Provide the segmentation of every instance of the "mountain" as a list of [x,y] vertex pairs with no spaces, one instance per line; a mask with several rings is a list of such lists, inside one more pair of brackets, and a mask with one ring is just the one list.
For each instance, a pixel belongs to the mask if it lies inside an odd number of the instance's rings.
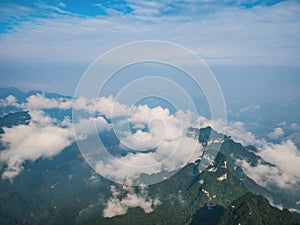
[[[65,149],[62,153],[50,159],[40,159],[32,163],[29,162],[24,165],[24,170],[12,181],[0,179],[0,225],[17,224],[75,224],[75,221],[88,214],[96,215],[104,209],[103,202],[110,197],[109,187],[113,184],[92,171],[92,170],[82,158],[80,153],[76,145],[71,145]],[[85,208],[89,211],[84,213]],[[84,212],[79,215],[80,211]]]
[[[6,88],[7,87],[4,87],[0,88],[0,98],[1,100],[6,98],[11,95],[15,97],[17,103],[22,104],[20,103],[25,103],[27,98],[33,95],[37,95],[38,94],[50,99],[72,99],[72,97],[68,96],[66,96],[54,93],[49,93],[36,90],[31,91],[27,92],[24,92],[16,88],[12,87]],[[66,110],[58,109],[46,109],[48,110],[44,110],[51,116],[58,117],[58,120],[62,118],[62,120],[65,115],[71,116],[71,111],[70,109]],[[0,105],[0,116],[3,116],[9,113],[13,112],[17,112],[21,110],[22,109],[15,106],[7,105],[3,104],[5,105]]]
[[[20,124],[27,125],[28,125],[31,118],[31,116],[27,113],[29,112],[25,112],[21,111],[23,112],[10,113],[2,117],[0,117],[0,134],[3,134],[4,132],[3,127],[7,127],[9,128],[16,125],[22,125]],[[4,148],[3,144],[0,140],[0,150]]]
[[[281,211],[273,207],[263,197],[248,193],[251,192],[272,198],[281,203],[286,207],[292,206],[292,201],[279,193],[270,191],[258,185],[243,172],[236,164],[235,159],[244,159],[254,165],[260,162],[270,165],[255,154],[256,148],[249,146],[243,146],[225,135],[215,131],[210,127],[200,129],[192,128],[188,129],[188,135],[193,136],[205,147],[205,155],[210,160],[210,154],[215,153],[220,149],[215,158],[207,168],[203,168],[201,159],[187,165],[176,174],[163,182],[148,186],[145,190],[140,187],[132,187],[116,184],[95,173],[83,159],[75,143],[63,150],[61,154],[49,159],[42,158],[34,162],[25,162],[23,171],[12,181],[0,179],[0,224],[133,224],[194,224],[207,224],[211,225],[236,224],[234,218],[241,218],[245,222],[255,222],[248,215],[261,207],[267,211],[261,211],[268,216],[264,216],[255,211],[258,220],[270,225],[273,217],[289,224],[298,223],[296,218],[287,210]],[[132,196],[127,201],[134,199],[135,195],[143,197],[152,209],[146,212],[137,204],[126,208],[127,213],[109,218],[103,218],[103,212],[111,199],[117,203],[127,197]],[[10,127],[21,124],[26,125],[30,119],[28,112],[18,112],[8,114],[0,118],[0,127]],[[126,154],[119,146],[119,142],[113,132],[107,132],[99,135],[104,138],[105,146],[113,148],[113,154]],[[56,118],[63,118],[65,112],[57,111],[48,113],[55,113]],[[113,198],[112,187],[120,194]],[[5,165],[0,165],[0,173],[5,169]],[[150,203],[149,199],[157,199],[156,203]]]
[[[251,208],[257,208],[256,204],[262,205],[270,213],[266,217],[272,217],[272,213],[277,214],[275,218],[288,224],[298,224],[297,219],[287,210],[281,211],[271,206],[265,198],[249,193],[249,188],[257,192],[267,193],[269,197],[277,195],[256,184],[248,185],[244,184],[246,178],[247,183],[254,182],[243,173],[243,179],[240,178],[241,174],[237,174],[234,168],[235,164],[230,158],[234,155],[244,159],[246,158],[254,164],[261,158],[250,152],[248,147],[244,147],[240,144],[235,142],[228,137],[223,135],[226,139],[222,144],[220,151],[215,159],[214,164],[210,166],[204,171],[199,171],[199,165],[200,161],[194,164],[189,164],[168,180],[161,183],[150,186],[148,191],[151,197],[155,197],[158,192],[162,204],[151,213],[147,214],[139,208],[130,209],[127,214],[111,218],[103,219],[95,218],[86,222],[86,224],[166,224],[209,224],[213,225],[220,224],[227,224],[226,218],[233,204],[239,205],[235,201],[247,204]],[[190,128],[190,132],[195,130],[199,136],[199,140],[203,145],[208,146],[207,144],[221,137],[221,135],[209,127],[198,130]],[[249,224],[256,224],[246,216],[240,220],[244,222],[249,220]],[[271,218],[270,221],[264,220],[265,224],[275,224]],[[232,216],[239,215],[240,211],[234,211]],[[119,187],[121,192],[123,187]],[[210,132],[213,132],[211,136]]]
[[26,92],[24,92],[14,87],[3,87],[1,88],[0,89],[0,98],[5,98],[9,96],[9,95],[13,95],[15,97],[21,102],[22,102],[28,97],[32,95],[36,95],[38,94],[43,95],[48,98],[71,98],[71,97],[58,94],[54,93],[50,93],[44,92],[38,90],[34,90]]
[[[168,180],[162,182],[148,187],[149,196],[156,197],[158,192],[159,199],[162,203],[151,213],[147,214],[138,208],[134,208],[124,215],[106,219],[100,220],[96,218],[87,222],[87,224],[167,224],[192,224],[196,213],[199,217],[199,214],[203,215],[205,220],[212,219],[210,216],[214,214],[222,215],[223,209],[230,205],[233,200],[247,193],[247,188],[237,179],[235,177],[232,170],[226,166],[226,158],[223,154],[219,153],[216,158],[215,163],[206,169],[205,171],[199,172],[197,164],[189,164]],[[211,214],[202,213],[208,210],[213,213]]]
[[287,209],[280,210],[274,207],[269,204],[268,200],[263,197],[249,192],[245,195],[232,202],[231,206],[226,209],[218,225],[234,225],[238,224],[249,225],[264,225],[268,224],[277,225],[299,225],[300,223]]
[[229,167],[234,168],[234,172],[237,179],[241,180],[248,190],[254,193],[271,198],[274,203],[279,205],[282,204],[286,207],[292,208],[297,207],[295,200],[296,196],[299,196],[297,190],[290,192],[285,193],[281,190],[275,188],[267,189],[259,185],[253,180],[247,176],[247,175],[240,166],[235,163],[237,159],[246,161],[252,166],[257,166],[259,163],[263,165],[267,165],[271,167],[276,167],[268,162],[264,160],[259,156],[254,153],[258,151],[252,146],[243,146],[239,143],[237,143],[233,140],[229,138],[225,138],[225,139],[220,150],[227,158],[228,163]]
[[1,88],[0,89],[0,98],[5,98],[9,96],[10,95],[12,95],[16,97],[16,98],[21,100],[25,100],[25,98],[26,94],[18,89],[13,87],[7,87],[9,88],[3,87]]
[[27,111],[20,111],[22,112],[10,113],[2,117],[0,117],[0,125],[1,129],[3,127],[11,128],[12,126],[23,125],[28,125],[31,118]]

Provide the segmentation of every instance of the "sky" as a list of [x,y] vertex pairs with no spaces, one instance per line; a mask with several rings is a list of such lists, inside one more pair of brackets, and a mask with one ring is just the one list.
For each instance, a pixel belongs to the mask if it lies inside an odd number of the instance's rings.
[[[300,81],[299,76],[300,66],[300,1],[221,1],[207,0],[139,1],[135,0],[119,1],[34,1],[17,0],[13,1],[0,1],[0,86],[14,86],[26,91],[34,89],[73,95],[77,84],[85,70],[95,59],[111,49],[128,42],[147,40],[158,40],[174,42],[190,49],[206,61],[215,73],[226,92],[233,94],[231,85],[233,80],[239,86],[247,86],[247,92],[254,88],[253,84],[260,83],[264,86],[268,86],[271,81],[277,91],[283,84],[288,93],[298,88]],[[275,91],[271,88],[266,90],[269,94]],[[285,82],[281,82],[283,76],[287,77]]]

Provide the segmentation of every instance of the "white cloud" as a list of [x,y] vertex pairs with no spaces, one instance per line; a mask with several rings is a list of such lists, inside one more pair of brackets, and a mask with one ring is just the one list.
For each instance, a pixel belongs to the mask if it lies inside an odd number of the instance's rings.
[[0,107],[5,107],[10,106],[17,107],[20,105],[17,102],[17,100],[15,96],[11,95],[8,96],[4,99],[0,98]]
[[110,218],[119,215],[123,215],[127,213],[127,207],[123,207],[125,206],[121,205],[120,200],[119,200],[115,198],[111,198],[107,203],[107,205],[103,212],[103,217],[107,217]]
[[35,110],[30,110],[29,113],[31,117],[31,121],[30,119],[31,124],[41,127],[45,127],[50,126],[56,123],[58,123],[60,122],[55,119],[50,117],[43,112],[45,111],[39,110],[33,109]]
[[[183,112],[171,114],[168,109],[164,109],[160,107],[150,108],[144,105],[134,108],[128,122],[134,124],[143,124],[150,129],[147,131],[137,130],[133,133],[129,132],[123,132],[123,130],[118,130],[114,125],[114,129],[120,140],[121,146],[137,152],[112,158],[108,162],[96,161],[96,170],[102,175],[119,183],[128,182],[138,179],[142,173],[150,175],[159,173],[163,171],[173,172],[183,167],[188,163],[192,163],[202,155],[203,147],[198,142],[197,138],[187,137],[187,128],[191,126],[192,122],[192,116],[188,111],[187,115]],[[149,152],[144,150],[154,150]],[[186,119],[181,120],[182,117]]]
[[97,99],[95,106],[96,111],[100,112],[101,114],[106,116],[108,118],[117,117],[125,115],[127,115],[129,111],[129,108],[125,105],[115,101],[112,95],[107,97],[101,97]]
[[214,121],[210,120],[203,116],[202,116],[198,118],[198,122],[201,128],[202,127],[207,127],[209,126],[215,130],[221,132],[220,130],[223,130],[225,126],[225,122],[220,120]]
[[[5,143],[6,149],[0,152],[0,160],[7,166],[2,176],[3,179],[12,179],[20,173],[23,169],[23,164],[27,161],[33,162],[40,158],[50,158],[60,153],[65,148],[74,142],[73,126],[77,128],[77,140],[82,140],[95,131],[102,132],[111,128],[111,126],[102,116],[92,117],[81,119],[74,124],[71,123],[69,117],[65,117],[63,121],[49,117],[42,109],[56,108],[56,107],[65,109],[71,106],[71,100],[49,99],[41,95],[35,95],[29,97],[27,102],[21,105],[23,108],[28,110],[31,117],[29,125],[22,125],[14,126],[11,128],[3,128],[5,133],[1,135],[1,142]],[[10,98],[13,103],[16,101],[12,98]]]
[[112,95],[107,97],[101,97],[96,99],[90,98],[79,97],[75,100],[74,105],[74,109],[79,110],[83,110],[90,113],[98,112],[102,115],[103,115],[107,118],[117,117],[125,115],[127,115],[129,111],[129,108],[125,105],[115,101],[115,100]]
[[155,151],[146,153],[142,152],[136,153],[130,153],[123,157],[116,157],[105,163],[99,161],[96,165],[96,171],[100,174],[115,181],[119,183],[125,183],[129,184],[136,179],[138,179],[141,174],[145,174],[152,175],[159,173],[164,170],[164,171],[175,172],[189,163],[195,162],[201,155],[203,150],[201,145],[195,139],[183,137],[179,140],[171,142],[164,141]]
[[77,97],[74,102],[73,99],[67,98],[48,98],[43,95],[39,94],[35,94],[28,97],[24,103],[19,104],[15,96],[10,95],[4,99],[0,99],[0,106],[3,107],[11,106],[28,110],[49,109],[55,109],[53,108],[62,109],[71,109],[73,106],[75,110],[82,110],[92,114],[98,112],[108,118],[123,116],[128,114],[129,108],[125,105],[115,101],[113,96],[95,98],[91,98]]
[[[202,148],[196,140],[192,138],[185,137],[186,128],[190,126],[192,115],[188,112],[178,112],[172,116],[168,109],[157,107],[152,109],[146,106],[138,106],[132,108],[132,112],[128,121],[135,126],[147,126],[151,130],[148,132],[144,132],[138,129],[134,134],[124,132],[121,141],[122,144],[137,150],[158,148],[155,152],[133,154],[129,154],[122,159],[118,159],[110,164],[108,167],[119,172],[119,178],[124,178],[127,172],[134,177],[143,172],[147,174],[157,173],[164,169],[170,171],[186,164],[193,155],[200,155]],[[37,94],[28,97],[25,103],[20,104],[21,108],[29,110],[31,117],[30,124],[26,126],[25,125],[15,126],[11,128],[5,128],[5,132],[2,136],[2,141],[8,144],[7,149],[1,152],[1,161],[5,162],[8,166],[6,170],[3,174],[3,178],[13,178],[22,170],[22,166],[25,161],[34,161],[41,157],[53,157],[73,142],[72,124],[68,118],[60,121],[45,114],[41,109],[50,109],[54,108],[67,109],[72,107],[72,100],[62,98],[58,99],[52,98],[47,98],[43,95]],[[92,99],[78,98],[75,102],[75,106],[77,110],[82,110],[91,113],[94,109],[109,118],[112,116],[120,116],[128,113],[128,107],[117,102],[116,103],[112,96],[99,98],[96,102]],[[77,130],[78,140],[84,140],[88,135],[93,133],[95,128],[100,132],[111,128],[111,125],[102,116],[78,119],[74,126]],[[136,168],[131,171],[123,171],[118,164],[118,160],[120,160],[127,164],[142,166],[145,165],[159,165],[152,168],[148,168],[141,170],[137,173]],[[14,97],[9,97],[5,101],[10,104],[15,104],[16,100]],[[106,167],[108,166],[99,164],[98,167]],[[122,123],[127,122],[123,118]],[[102,170],[108,173],[110,170]],[[170,157],[170,160],[163,160]],[[110,113],[113,109],[115,113]],[[194,150],[198,154],[194,154]]]
[[277,124],[279,126],[284,126],[288,123],[285,121],[283,121]]
[[268,188],[274,186],[278,187],[282,189],[288,189],[292,190],[296,188],[297,188],[297,184],[298,178],[290,174],[282,172],[278,168],[274,166],[266,165],[260,163],[256,166],[252,166],[245,160],[241,160],[237,159],[237,164],[242,167],[244,172],[252,179],[258,184],[264,187]]
[[34,4],[39,8],[39,9],[44,10],[47,12],[53,12],[58,14],[67,15],[74,15],[71,12],[63,9],[61,8],[65,8],[66,5],[65,4],[61,2],[62,3],[58,3],[58,6],[56,6],[48,5],[42,2]]
[[94,105],[92,100],[90,99],[89,99],[82,97],[78,97],[75,101],[73,106],[75,110],[82,110],[86,111],[90,113],[93,113],[94,111]]
[[268,138],[269,137],[273,139],[278,139],[284,135],[285,134],[282,128],[278,127],[279,128],[274,128],[274,130],[268,134]]
[[[237,121],[239,122],[231,122],[227,124],[226,131],[225,133],[229,136],[236,142],[240,143],[245,146],[250,145],[257,147],[258,151],[257,155],[261,156],[263,160],[273,164],[275,166],[272,166],[260,163],[256,166],[252,167],[246,160],[237,160],[237,164],[243,168],[245,173],[257,183],[265,187],[272,185],[281,188],[288,189],[297,188],[298,183],[300,176],[300,151],[290,139],[279,144],[270,143],[263,139],[259,139],[252,133],[246,130],[243,122]],[[214,124],[209,120],[200,116],[199,120],[202,127],[210,126],[217,130],[222,122],[220,121]],[[284,133],[281,128],[277,128],[271,133],[273,138],[280,138]]]
[[121,139],[120,141],[121,145],[129,149],[134,150],[142,151],[147,150],[153,149],[157,147],[162,143],[163,139],[163,137],[160,137],[154,136],[149,132],[144,132],[140,130],[137,130],[133,135],[129,135],[126,137]]
[[300,129],[300,125],[296,123],[292,123],[290,126],[292,130],[299,131]]
[[60,7],[65,8],[66,6],[67,5],[63,2],[59,2],[58,5]]
[[184,113],[173,115],[172,116],[167,108],[164,109],[160,107],[150,108],[145,105],[139,105],[141,106],[134,107],[130,116],[129,121],[133,126],[137,125],[141,126],[141,124],[149,128],[149,132],[145,132],[141,130],[137,130],[132,136],[129,132],[124,133],[126,136],[120,140],[122,145],[134,150],[146,150],[153,149],[159,146],[163,141],[167,141],[171,142],[180,139],[185,133],[187,128],[191,126],[191,120],[181,121]]
[[154,207],[159,206],[160,202],[158,198],[153,199],[147,196],[147,192],[146,189],[142,190],[141,194],[136,194],[133,188],[129,187],[125,189],[127,193],[124,197],[120,197],[121,191],[117,190],[116,186],[111,186],[112,197],[109,199],[103,212],[103,217],[108,217],[110,218],[115,216],[120,215],[126,214],[129,208],[132,208],[139,207],[143,209],[145,213],[149,213],[153,211]]
[[261,149],[259,151],[258,155],[259,155],[264,159],[273,164],[279,169],[285,173],[298,177],[298,181],[300,178],[300,152],[292,141],[288,140],[286,141],[285,141],[280,144],[272,144],[270,143]]
[[213,128],[215,130],[220,132],[224,132],[227,136],[231,136],[232,139],[236,142],[240,143],[245,146],[249,145],[260,146],[264,143],[264,140],[260,140],[256,138],[256,137],[252,132],[248,131],[245,129],[245,125],[244,123],[240,121],[230,122],[226,124],[225,132],[222,128],[225,127],[224,122],[219,120],[215,121],[215,123],[214,124],[212,120],[209,120],[204,117],[199,117],[198,120],[200,124],[200,127],[205,127],[209,126]]
[[16,176],[23,170],[23,166],[22,166],[25,161],[31,161],[33,162],[40,158],[50,158],[58,154],[66,147],[70,145],[73,141],[73,132],[69,129],[64,129],[56,126],[50,125],[44,126],[44,120],[41,125],[32,121],[29,125],[23,125],[15,126],[11,128],[4,128],[5,133],[1,135],[1,141],[7,144],[7,148],[0,152],[0,160],[8,165],[2,175],[2,179],[12,179]]
[[257,139],[254,134],[249,131],[246,130],[243,122],[237,121],[239,122],[232,122],[227,125],[226,130],[226,134],[227,134],[232,137],[232,139],[244,145],[256,145],[260,144],[260,140],[257,140]]
[[[103,118],[103,117],[99,116],[95,118],[91,117],[87,119],[82,119],[77,122],[78,123],[73,124],[77,132],[76,133],[77,137],[76,135],[77,140],[81,140],[86,138],[89,134],[93,134],[95,132],[102,132],[111,128],[110,124]],[[68,125],[71,126],[71,124]]]
[[[122,119],[122,123],[131,123],[136,129],[133,134],[121,131],[120,141],[122,145],[138,152],[134,153],[129,153],[125,156],[114,158],[108,162],[97,162],[96,169],[99,173],[120,183],[126,180],[138,178],[142,174],[156,174],[163,170],[171,172],[181,168],[189,162],[193,162],[202,155],[202,147],[195,138],[185,136],[188,127],[195,127],[194,116],[189,112],[179,111],[172,115],[168,109],[160,107],[151,108],[145,105],[132,107],[128,119]],[[71,123],[67,117],[64,121],[59,121],[46,115],[41,109],[57,108],[66,109],[72,107],[72,99],[50,99],[38,94],[29,97],[25,103],[19,105],[15,96],[10,96],[0,101],[1,105],[18,105],[29,110],[31,120],[29,125],[22,125],[4,129],[5,133],[1,137],[2,142],[7,143],[7,149],[0,152],[0,160],[8,166],[1,177],[11,179],[21,172],[25,161],[34,161],[41,157],[50,158],[58,154],[73,142],[73,133],[71,127]],[[257,139],[254,134],[246,130],[243,122],[230,122],[227,127],[226,134],[230,135],[232,139],[245,145],[256,145],[259,150],[258,154],[265,160],[271,163],[276,167],[260,164],[253,168],[246,162],[242,161],[238,162],[244,169],[248,175],[260,184],[266,186],[271,184],[282,188],[286,188],[296,185],[295,181],[300,178],[300,162],[299,151],[292,141],[287,141],[275,145],[262,139]],[[107,117],[128,115],[129,107],[114,101],[114,97],[100,97],[96,103],[94,99],[77,98],[74,107],[78,110],[82,110],[91,113],[94,109]],[[79,120],[75,125],[80,130],[81,140],[94,131],[94,124],[98,131],[108,130],[112,126],[101,116]],[[218,131],[224,126],[224,122],[220,121],[213,122],[201,116],[198,120],[200,127],[211,126]],[[282,128],[275,128],[269,135],[274,138],[278,138],[284,134]],[[133,196],[128,196],[128,206],[132,200],[139,201]],[[143,152],[143,151],[153,149],[156,151]],[[149,131],[140,129],[149,127]],[[110,203],[115,206],[114,200]],[[111,113],[113,107],[115,113]],[[294,123],[293,127],[298,126]]]
[[[137,177],[139,174],[144,173],[148,174],[157,173],[163,170],[172,171],[180,168],[200,156],[202,151],[202,147],[195,138],[186,137],[187,128],[193,125],[193,115],[189,112],[178,111],[177,113],[171,114],[168,109],[164,109],[160,107],[150,108],[147,106],[133,106],[129,119],[121,117],[121,122],[127,124],[127,122],[131,123],[134,127],[148,127],[150,131],[144,131],[137,129],[134,133],[121,131],[120,141],[122,145],[127,147],[132,150],[143,150],[156,149],[155,151],[146,153],[140,152],[136,154],[131,153],[122,158],[104,165],[99,162],[97,167],[101,173],[111,173],[111,171],[118,172],[118,179],[123,179],[127,176]],[[47,98],[43,95],[37,94],[28,97],[24,103],[20,104],[21,108],[28,110],[31,116],[30,124],[27,126],[22,125],[11,128],[5,128],[5,132],[2,136],[2,141],[8,143],[7,149],[1,153],[1,161],[5,161],[8,166],[7,171],[3,174],[3,178],[12,178],[22,170],[22,164],[26,161],[34,161],[41,157],[51,157],[57,154],[73,142],[72,125],[76,128],[78,141],[83,140],[90,134],[93,134],[95,128],[100,132],[106,130],[111,129],[111,126],[103,116],[81,118],[74,124],[71,124],[70,119],[66,117],[62,122],[45,114],[42,110],[55,108],[68,109],[72,107],[72,100],[63,98]],[[74,105],[74,108],[90,113],[95,110],[101,114],[109,118],[112,116],[117,117],[125,115],[129,112],[129,107],[114,101],[113,96],[98,98],[95,104],[95,99],[77,98]],[[119,160],[126,164],[134,166],[126,172],[120,167]],[[9,97],[6,102],[13,105],[17,100],[13,97]],[[137,169],[135,166],[142,166],[144,169]],[[113,109],[114,113],[110,113]]]
[[27,98],[26,100],[27,102],[21,106],[23,106],[23,108],[32,109],[48,109],[57,108],[64,109],[68,109],[72,107],[72,101],[68,99],[64,99],[46,98],[45,96],[38,94],[34,95],[32,95]]
[[256,154],[261,157],[265,161],[270,163],[273,165],[266,164],[259,162],[257,166],[251,166],[249,162],[242,160],[238,159],[237,164],[243,168],[245,173],[256,182],[260,185],[267,188],[275,186],[282,189],[287,189],[292,190],[296,188],[297,189],[299,185],[300,173],[300,155],[299,150],[294,143],[290,140],[284,141],[279,144],[273,144],[262,139],[255,142],[258,148],[258,152]]
[[257,111],[256,110],[260,109],[260,105],[250,105],[246,107],[240,109],[240,112]]
[[72,107],[73,103],[71,99],[65,98],[48,98],[40,94],[35,94],[37,95],[30,95],[26,100],[24,103],[18,103],[18,99],[14,96],[10,95],[4,99],[0,98],[0,106],[3,107],[11,106],[13,107],[27,109],[49,109],[56,108],[65,109],[69,109]]

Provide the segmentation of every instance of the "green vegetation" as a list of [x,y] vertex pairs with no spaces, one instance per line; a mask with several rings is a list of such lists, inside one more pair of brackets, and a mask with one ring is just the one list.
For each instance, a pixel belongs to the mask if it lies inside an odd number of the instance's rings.
[[256,225],[300,225],[299,221],[286,209],[280,210],[274,207],[269,204],[268,200],[262,197],[249,192],[232,203],[230,207],[227,208],[218,225],[234,225],[238,224],[251,225],[255,224]]
[[[290,203],[277,194],[266,190],[247,177],[241,170],[235,168],[235,158],[246,159],[254,166],[261,158],[253,153],[253,147],[244,147],[225,136],[208,127],[199,130],[194,128],[189,129],[190,134],[198,136],[198,141],[210,151],[216,150],[219,144],[209,144],[211,140],[224,139],[221,149],[215,158],[214,163],[204,170],[199,172],[200,160],[193,164],[189,164],[169,179],[157,184],[149,186],[147,190],[148,196],[152,198],[159,198],[161,204],[155,208],[153,212],[146,214],[140,207],[132,208],[124,215],[111,218],[103,218],[102,213],[108,200],[111,196],[110,186],[114,185],[121,189],[120,185],[115,184],[94,173],[81,157],[79,150],[75,144],[65,149],[62,153],[51,160],[41,159],[33,163],[25,163],[23,172],[11,182],[7,180],[0,180],[0,225],[13,224],[113,224],[164,224],[168,225],[187,224],[201,224],[214,225],[237,224],[241,221],[245,224],[299,224],[294,216],[287,210],[281,211],[269,205],[268,201],[262,197],[247,192],[251,191],[274,197],[285,203]],[[26,112],[17,112],[0,118],[0,127],[9,127],[20,124],[27,124],[31,116]],[[121,149],[113,131],[102,134],[105,146],[110,147],[111,154],[118,155],[127,154]],[[0,167],[0,172],[6,168]],[[138,187],[135,192],[139,192]]]

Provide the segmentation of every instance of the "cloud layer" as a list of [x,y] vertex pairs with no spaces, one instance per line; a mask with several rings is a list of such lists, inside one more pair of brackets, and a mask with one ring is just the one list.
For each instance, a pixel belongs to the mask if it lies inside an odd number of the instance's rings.
[[[123,131],[122,127],[114,127],[114,130],[119,138],[121,147],[130,150],[127,155],[111,158],[101,161],[97,161],[95,168],[102,175],[119,183],[133,184],[131,182],[137,181],[142,173],[149,175],[158,174],[163,171],[174,172],[191,162],[193,162],[201,156],[203,150],[202,145],[198,142],[197,138],[187,136],[187,128],[195,126],[193,116],[188,112],[179,111],[172,115],[169,110],[158,107],[151,108],[145,105],[134,107],[127,121],[134,127],[138,127],[132,132],[127,130]],[[143,130],[139,127],[143,128],[147,127],[147,130]],[[125,120],[125,128],[128,123]],[[154,180],[149,179],[153,182],[159,182]],[[123,125],[124,120],[121,124]]]
[[[157,107],[151,108],[145,105],[129,107],[114,101],[113,97],[102,97],[96,100],[94,99],[78,98],[73,103],[73,99],[63,98],[48,98],[39,94],[29,96],[24,102],[19,103],[17,99],[13,96],[8,97],[2,101],[3,107],[10,106],[28,110],[32,118],[31,119],[29,125],[22,125],[4,129],[5,133],[2,134],[1,141],[6,143],[6,149],[1,152],[0,158],[6,165],[5,171],[1,177],[11,179],[18,175],[23,169],[23,164],[27,161],[34,161],[40,158],[50,158],[58,154],[66,147],[72,144],[75,140],[73,134],[72,127],[76,128],[76,140],[80,142],[86,140],[96,132],[109,131],[112,127],[119,139],[121,148],[128,150],[128,154],[113,158],[108,162],[101,161],[97,162],[96,170],[101,174],[107,177],[121,182],[125,179],[136,179],[143,173],[149,175],[159,173],[164,170],[171,172],[181,168],[190,162],[194,162],[202,153],[202,147],[195,138],[187,136],[187,128],[195,125],[195,119],[191,112],[187,112],[179,111],[173,114],[166,108]],[[86,117],[76,119],[73,125],[68,117],[61,121],[55,118],[50,117],[42,110],[57,109],[71,109],[72,105],[75,110],[83,111]],[[128,129],[128,125],[132,126],[133,130],[125,130],[121,127],[125,124]],[[94,111],[100,115],[92,116]],[[115,120],[111,116],[115,116],[120,119]],[[114,127],[112,122],[117,122]],[[123,165],[128,165],[125,170]]]
[[[103,217],[107,217],[110,218],[115,216],[120,215],[126,214],[129,208],[132,208],[139,207],[143,209],[145,213],[149,213],[153,211],[155,207],[157,207],[161,203],[157,197],[153,199],[147,196],[147,192],[145,188],[146,187],[141,188],[141,192],[140,194],[136,194],[134,189],[130,187],[124,186],[123,185],[123,190],[119,191],[120,190],[117,190],[116,186],[111,186],[111,190],[112,196],[108,201],[106,204],[106,207],[103,212]],[[121,192],[126,193],[125,197],[121,197]]]
[[[300,150],[296,147],[295,143],[290,140],[285,140],[278,144],[274,144],[263,139],[257,139],[252,133],[239,128],[241,127],[240,126],[234,126],[228,129],[237,137],[237,140],[245,140],[252,140],[246,137],[254,138],[253,143],[249,142],[243,142],[252,145],[254,144],[258,148],[258,152],[254,153],[259,156],[266,162],[272,163],[272,165],[263,163],[259,160],[258,165],[254,166],[245,160],[237,159],[237,165],[241,166],[246,174],[261,186],[269,188],[276,187],[280,189],[293,190],[297,190],[300,184],[299,179],[300,181]],[[276,134],[276,139],[279,139],[282,135],[281,129],[274,129],[273,134],[275,130],[279,130],[279,135]],[[234,137],[233,140],[236,140]]]
[[[151,108],[145,105],[131,107],[115,102],[112,96],[99,98],[96,102],[94,99],[78,98],[73,105],[73,100],[65,98],[47,98],[43,95],[37,94],[28,97],[25,102],[21,103],[13,95],[0,100],[1,107],[10,106],[28,110],[32,118],[28,125],[20,125],[9,128],[4,128],[5,133],[1,135],[1,142],[5,144],[6,149],[0,152],[0,159],[5,166],[2,179],[12,179],[21,172],[26,161],[33,162],[40,158],[51,158],[57,155],[65,148],[75,142],[72,128],[73,124],[67,116],[63,121],[48,116],[43,110],[48,109],[71,109],[72,107],[90,114],[95,110],[99,115],[79,119],[75,125],[79,131],[77,140],[84,140],[96,130],[99,132],[111,130],[113,127],[120,142],[120,147],[128,151],[126,155],[113,157],[106,162],[102,161],[97,162],[95,170],[104,176],[118,182],[127,182],[136,179],[142,174],[157,174],[163,171],[173,172],[189,163],[194,162],[202,155],[203,149],[195,137],[187,135],[187,127],[203,127],[210,126],[219,131],[224,125],[224,121],[212,121],[202,117],[195,119],[191,112],[178,111],[172,114],[167,108],[157,107]],[[293,141],[287,138],[281,142],[277,142],[285,133],[281,127],[277,127],[267,135],[276,140],[276,144],[258,138],[252,133],[246,130],[243,122],[228,122],[225,133],[234,140],[245,145],[254,145],[259,149],[256,153],[264,160],[272,164],[272,166],[259,162],[257,166],[251,166],[246,160],[237,160],[237,164],[243,168],[245,173],[259,184],[265,187],[275,186],[284,189],[291,189],[297,187],[300,176],[300,157],[299,150]],[[298,124],[291,124],[291,129],[298,131]],[[127,200],[134,199],[138,201],[135,196],[128,196]],[[130,129],[123,129],[123,124],[129,125]],[[111,203],[120,204],[117,200],[113,199]],[[116,112],[112,114],[113,104]],[[115,127],[110,122],[116,122]],[[112,115],[117,116],[115,121]],[[281,124],[287,126],[285,122]]]
[[23,164],[25,161],[29,161],[33,162],[40,158],[50,158],[60,153],[63,149],[71,144],[74,140],[72,131],[70,129],[66,129],[53,125],[53,120],[39,112],[30,113],[32,119],[29,125],[21,125],[10,128],[4,128],[4,133],[1,137],[1,141],[7,145],[6,149],[0,152],[0,161],[6,162],[7,166],[2,175],[2,179],[11,179],[18,175],[23,169]]

